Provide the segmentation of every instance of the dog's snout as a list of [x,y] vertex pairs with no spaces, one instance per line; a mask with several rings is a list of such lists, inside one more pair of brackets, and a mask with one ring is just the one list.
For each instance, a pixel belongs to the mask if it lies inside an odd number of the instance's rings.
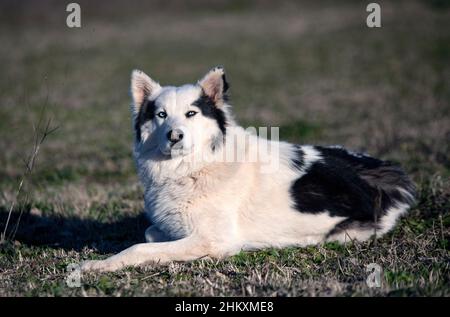
[[175,130],[170,130],[167,134],[167,136],[168,140],[172,143],[176,143],[183,139],[183,133],[182,131],[178,129],[173,129]]

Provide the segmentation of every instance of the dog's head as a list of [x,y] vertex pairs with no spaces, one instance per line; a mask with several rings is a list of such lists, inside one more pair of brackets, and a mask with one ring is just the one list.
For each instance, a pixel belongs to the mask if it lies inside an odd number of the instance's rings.
[[131,79],[131,85],[133,125],[135,136],[135,141],[141,151],[156,154],[168,158],[186,155],[207,149],[213,150],[223,142],[227,127],[230,122],[226,94],[228,87],[223,68],[217,67],[210,71],[200,80],[195,84],[190,84],[178,87],[162,86],[141,71],[137,70],[133,71]]

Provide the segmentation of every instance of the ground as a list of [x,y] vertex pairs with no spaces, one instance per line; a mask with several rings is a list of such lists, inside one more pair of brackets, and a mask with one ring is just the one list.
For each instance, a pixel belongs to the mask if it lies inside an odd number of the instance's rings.
[[[450,104],[450,13],[447,1],[379,1],[382,9],[382,27],[371,29],[366,26],[365,3],[356,1],[322,2],[321,6],[313,2],[226,1],[185,3],[110,2],[96,5],[82,1],[82,29],[69,29],[66,24],[65,2],[2,1],[0,11],[0,56],[2,63],[0,82],[0,231],[4,231],[11,204],[15,201],[4,242],[0,245],[0,296],[117,296],[136,295],[151,296],[172,295],[205,296],[221,295],[306,296],[316,295],[337,296],[450,296],[450,290]],[[314,247],[248,252],[220,261],[208,259],[126,270],[115,273],[83,275],[80,288],[66,286],[66,265],[85,259],[102,258],[142,240],[147,223],[142,215],[143,199],[131,156],[132,135],[128,92],[131,69],[140,68],[165,85],[194,82],[215,65],[224,65],[231,85],[231,98],[238,121],[245,126],[279,126],[282,139],[304,144],[338,144],[401,163],[418,186],[418,202],[391,233],[378,240],[344,245],[328,244]],[[17,192],[27,156],[32,147],[33,130],[43,109],[43,118],[52,118],[51,126],[59,127],[42,144],[31,177],[27,177],[17,198]],[[382,269],[380,287],[368,287],[366,265],[377,263]]]

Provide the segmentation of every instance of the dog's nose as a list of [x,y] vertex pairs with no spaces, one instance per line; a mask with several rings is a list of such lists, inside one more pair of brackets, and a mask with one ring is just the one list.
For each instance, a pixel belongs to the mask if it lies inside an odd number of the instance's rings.
[[167,133],[167,137],[170,142],[174,144],[178,142],[183,139],[183,133],[181,130],[177,129],[173,130],[171,130]]

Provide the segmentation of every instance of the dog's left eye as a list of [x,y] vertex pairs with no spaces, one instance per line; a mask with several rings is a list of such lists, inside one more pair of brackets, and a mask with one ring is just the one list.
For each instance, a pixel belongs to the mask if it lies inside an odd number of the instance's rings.
[[158,113],[157,112],[157,116],[164,119],[165,118],[167,117],[167,113],[163,111],[162,111]]
[[198,113],[195,111],[189,111],[186,113],[186,117],[188,118],[193,116]]

